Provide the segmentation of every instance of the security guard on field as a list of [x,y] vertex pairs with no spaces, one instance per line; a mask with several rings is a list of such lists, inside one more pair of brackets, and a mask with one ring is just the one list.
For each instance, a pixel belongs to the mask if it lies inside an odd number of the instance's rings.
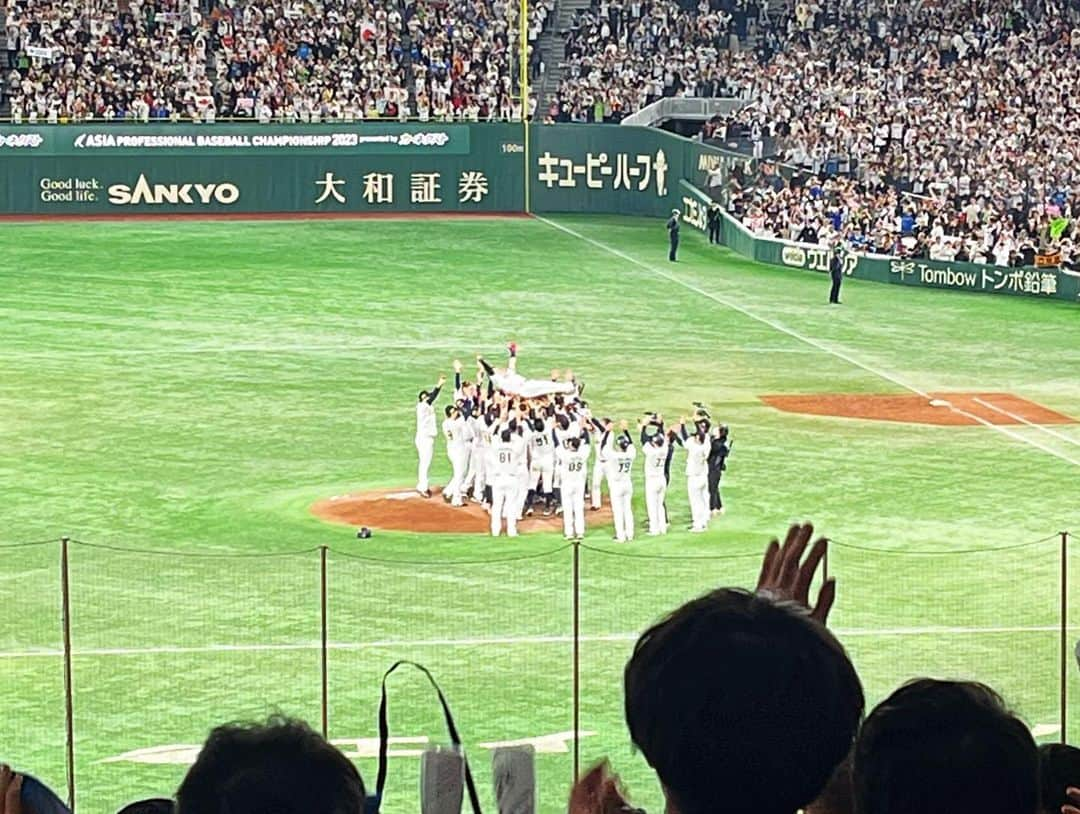
[[713,202],[707,211],[707,224],[709,240],[709,244],[720,244],[721,212],[721,208],[718,203]]
[[843,248],[838,243],[834,248],[829,264],[831,279],[831,287],[829,301],[830,304],[841,304],[839,297],[843,276],[843,259],[841,253]]
[[669,261],[674,262],[677,260],[677,252],[679,243],[680,211],[677,209],[672,209],[671,216],[668,220],[666,226],[669,236]]

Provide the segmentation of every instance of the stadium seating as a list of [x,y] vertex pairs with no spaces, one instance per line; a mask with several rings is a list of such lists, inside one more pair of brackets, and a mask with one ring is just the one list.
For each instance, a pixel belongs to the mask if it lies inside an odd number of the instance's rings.
[[[474,119],[521,118],[516,98],[518,3],[505,0],[453,0],[437,3],[337,2],[277,4],[262,0],[204,7],[202,13],[172,0],[118,4],[100,1],[47,3],[19,0],[7,10],[7,52],[15,71],[9,76],[12,116],[21,120],[53,121],[94,119],[133,120],[244,118],[266,120],[314,121],[407,116]],[[536,41],[554,6],[551,0],[530,5],[529,42]],[[538,69],[541,55],[532,49],[532,69]]]
[[[740,146],[788,166],[779,177],[737,192],[733,209],[757,233],[789,238],[807,236],[889,254],[1011,265],[1030,264],[1040,251],[1062,251],[1064,265],[1079,265],[1076,179],[1080,173],[1080,105],[1072,90],[1080,79],[1080,11],[1076,0],[1041,0],[1018,6],[1004,0],[972,4],[956,0],[907,8],[891,0],[758,3],[737,0],[596,0],[568,11],[557,75],[545,108],[551,121],[614,122],[663,96],[727,96],[748,102],[726,120],[709,122],[707,132],[717,144]],[[517,84],[518,3],[510,0],[387,3],[379,0],[276,4],[261,0],[193,9],[174,0],[130,3],[15,0],[5,18],[11,114],[20,121],[214,119],[225,117],[308,122],[415,116],[422,119],[517,120],[521,115]],[[542,71],[541,35],[557,15],[554,0],[529,4],[530,72]]]
[[[1076,260],[1074,215],[1080,208],[1075,182],[1080,166],[1075,98],[1065,89],[1080,76],[1080,14],[1075,3],[1051,2],[1022,5],[994,1],[974,5],[950,0],[908,8],[876,3],[832,6],[813,12],[800,3],[789,16],[774,18],[755,54],[729,52],[721,56],[752,102],[715,128],[720,143],[747,136],[758,156],[770,154],[803,173],[801,187],[774,185],[774,191],[743,192],[742,205],[756,230],[788,238],[810,226],[823,238],[845,237],[856,247],[918,257],[1017,265],[1052,245],[1063,250],[1066,265]],[[825,196],[816,180],[841,173],[855,182],[836,181]]]

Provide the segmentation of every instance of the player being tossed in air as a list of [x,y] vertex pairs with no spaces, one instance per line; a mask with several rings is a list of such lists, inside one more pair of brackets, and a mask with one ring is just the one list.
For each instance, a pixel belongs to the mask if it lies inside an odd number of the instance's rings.
[[478,354],[477,362],[483,369],[496,389],[508,395],[529,399],[557,395],[577,397],[579,391],[572,372],[568,370],[564,381],[528,379],[517,372],[517,344],[512,342],[508,347],[510,356],[507,368],[494,368]]

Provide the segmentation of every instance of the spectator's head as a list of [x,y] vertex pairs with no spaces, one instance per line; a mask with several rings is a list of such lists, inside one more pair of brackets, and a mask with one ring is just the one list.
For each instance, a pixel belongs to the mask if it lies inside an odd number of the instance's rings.
[[866,718],[856,746],[854,773],[856,806],[860,814],[955,814],[960,811],[977,810],[982,814],[1030,814],[1038,810],[1038,751],[1028,727],[1006,709],[1001,697],[981,683],[918,679],[903,686],[881,704]]
[[362,814],[365,802],[365,788],[359,772],[347,758],[303,722],[273,716],[266,724],[228,724],[213,730],[177,792],[176,814],[332,814]]
[[1080,788],[1080,749],[1064,744],[1047,744],[1039,748],[1040,779],[1042,808],[1045,813],[1060,814],[1063,806],[1070,803],[1066,793],[1068,788]]
[[829,631],[794,605],[779,604],[739,589],[720,589],[691,601],[642,634],[625,671],[625,711],[632,739],[659,776],[668,798],[669,811],[679,814],[791,814],[817,797],[850,749],[865,705],[860,681],[842,646]]

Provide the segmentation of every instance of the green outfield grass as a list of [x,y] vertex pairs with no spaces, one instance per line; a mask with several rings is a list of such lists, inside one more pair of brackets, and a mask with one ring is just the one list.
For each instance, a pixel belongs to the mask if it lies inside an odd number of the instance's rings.
[[[415,658],[433,669],[450,698],[487,799],[489,764],[483,745],[572,730],[571,551],[556,534],[495,541],[473,536],[383,533],[361,544],[349,528],[323,524],[307,512],[313,500],[349,491],[414,483],[413,403],[455,357],[499,356],[509,337],[521,343],[521,369],[544,375],[552,366],[578,370],[598,411],[633,420],[648,408],[675,416],[702,400],[731,427],[736,443],[724,489],[730,510],[700,537],[682,533],[616,547],[608,529],[592,529],[581,555],[583,761],[609,755],[641,805],[660,811],[657,783],[629,743],[621,712],[621,671],[637,631],[681,601],[713,585],[751,583],[764,543],[796,519],[811,519],[836,541],[828,566],[840,583],[833,623],[856,661],[872,702],[914,674],[980,677],[1000,689],[1045,739],[1057,739],[1060,548],[1053,535],[1064,528],[1080,534],[1080,425],[1055,427],[1056,437],[1033,428],[935,427],[784,414],[762,405],[762,394],[1006,391],[1080,418],[1080,306],[847,281],[842,308],[828,308],[825,276],[757,266],[688,234],[678,265],[667,264],[664,224],[637,219],[558,217],[573,234],[537,220],[494,220],[6,225],[0,303],[0,545],[73,537],[71,569],[79,811],[111,812],[127,799],[175,790],[183,765],[110,760],[131,751],[199,743],[213,724],[280,711],[319,721],[319,546],[330,546],[330,737],[353,741],[375,737],[379,676],[395,658]],[[64,728],[57,544],[0,549],[0,756],[62,789]],[[444,740],[439,711],[418,676],[396,678],[390,707],[393,735]],[[572,770],[568,752],[539,755],[542,812],[562,811]],[[387,814],[416,811],[416,758],[392,758]],[[1069,736],[1080,737],[1080,684],[1072,667]],[[670,506],[676,521],[689,514],[677,479]],[[1079,538],[1071,553],[1071,585],[1080,586]],[[450,472],[441,445],[436,453],[436,483]],[[1072,639],[1080,628],[1080,601],[1071,602]],[[363,756],[360,770],[373,783],[374,761]]]

